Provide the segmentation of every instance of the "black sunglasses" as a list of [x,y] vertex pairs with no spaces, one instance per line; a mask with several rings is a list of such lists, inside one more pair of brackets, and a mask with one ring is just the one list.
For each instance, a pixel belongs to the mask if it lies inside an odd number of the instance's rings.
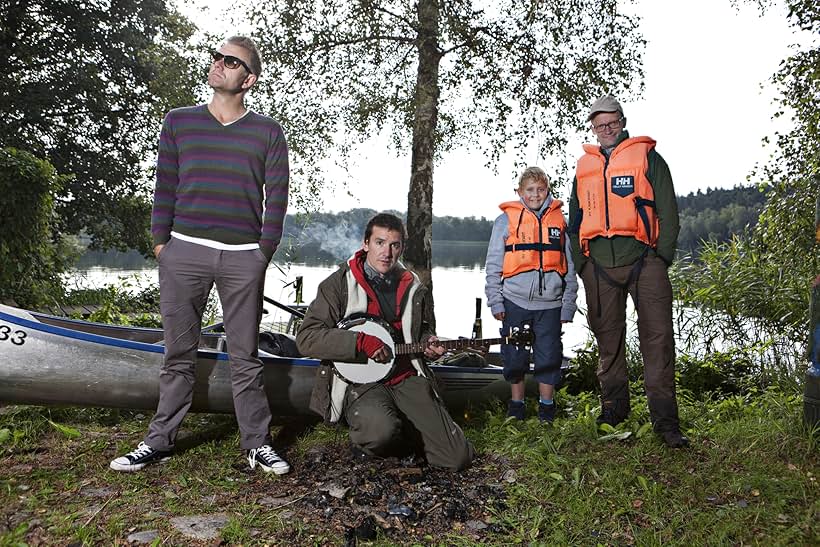
[[251,74],[255,74],[246,63],[237,57],[230,55],[225,55],[218,51],[212,49],[211,56],[214,62],[223,61],[225,67],[229,69],[236,69],[242,67]]

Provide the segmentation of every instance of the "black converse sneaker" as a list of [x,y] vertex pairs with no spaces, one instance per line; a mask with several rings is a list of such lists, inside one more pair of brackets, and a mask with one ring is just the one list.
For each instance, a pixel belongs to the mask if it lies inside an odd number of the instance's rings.
[[267,473],[272,472],[278,475],[285,474],[290,471],[290,465],[284,460],[268,445],[262,445],[261,447],[249,450],[248,455],[248,460],[251,470],[259,465],[263,471]]
[[136,449],[111,461],[110,468],[117,471],[123,471],[128,472],[137,471],[152,463],[160,463],[168,461],[171,456],[171,452],[155,450],[143,442],[140,442]]

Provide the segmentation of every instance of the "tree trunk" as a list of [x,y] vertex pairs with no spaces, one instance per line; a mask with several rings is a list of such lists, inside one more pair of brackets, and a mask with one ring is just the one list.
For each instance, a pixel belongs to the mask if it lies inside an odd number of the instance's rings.
[[438,73],[441,54],[438,45],[438,37],[439,9],[437,0],[419,0],[418,5],[419,32],[418,39],[419,61],[415,101],[415,119],[412,142],[411,178],[408,196],[407,224],[408,236],[405,259],[408,265],[432,291],[432,279],[431,275],[432,233],[433,174],[439,94]]

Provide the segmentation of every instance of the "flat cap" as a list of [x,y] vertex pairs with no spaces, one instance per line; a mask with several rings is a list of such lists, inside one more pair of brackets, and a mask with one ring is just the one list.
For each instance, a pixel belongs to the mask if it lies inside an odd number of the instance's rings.
[[603,112],[619,112],[623,117],[623,109],[617,100],[611,95],[604,95],[592,103],[589,115],[587,119],[589,121],[597,114]]

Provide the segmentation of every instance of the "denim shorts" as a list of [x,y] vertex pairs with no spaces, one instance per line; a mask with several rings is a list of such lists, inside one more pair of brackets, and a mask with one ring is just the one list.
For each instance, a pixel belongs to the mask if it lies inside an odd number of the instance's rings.
[[555,385],[561,380],[561,367],[563,356],[563,348],[561,338],[561,307],[543,310],[529,310],[518,306],[504,298],[505,317],[502,323],[501,333],[504,337],[515,327],[522,329],[528,324],[534,337],[532,348],[504,344],[500,347],[504,365],[503,376],[509,383],[517,383],[523,380],[525,375],[529,370],[531,355],[534,366],[533,374],[536,382]]

